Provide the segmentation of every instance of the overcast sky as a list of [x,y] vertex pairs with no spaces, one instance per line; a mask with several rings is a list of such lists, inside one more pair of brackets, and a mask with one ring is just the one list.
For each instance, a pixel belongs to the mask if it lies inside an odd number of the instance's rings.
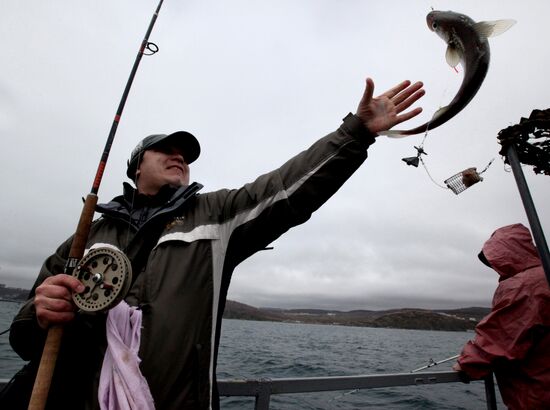
[[[426,27],[425,17],[431,8],[465,13],[477,21],[510,18],[518,21],[508,32],[491,39],[491,65],[485,81],[473,101],[456,118],[427,134],[424,144],[426,169],[407,166],[400,158],[413,156],[424,135],[398,139],[380,138],[369,150],[369,158],[336,195],[305,224],[291,230],[273,244],[275,250],[258,253],[236,269],[228,297],[254,306],[335,308],[344,310],[410,307],[428,308],[489,306],[498,276],[476,259],[481,246],[497,227],[517,222],[528,223],[512,172],[498,154],[497,133],[534,110],[550,108],[550,54],[544,46],[550,36],[550,1],[519,1],[276,0],[166,0],[150,39],[161,48],[155,56],[143,58],[116,136],[99,195],[100,203],[119,195],[129,152],[144,135],[185,129],[197,135],[202,145],[202,156],[192,166],[192,179],[205,184],[204,191],[237,187],[276,167],[340,125],[342,117],[357,107],[367,75],[375,79],[376,95],[404,79],[424,81],[427,94],[421,103],[425,113],[407,125],[414,126],[427,121],[438,108],[450,102],[462,82],[462,68],[457,74],[445,63],[445,43]],[[82,202],[90,188],[121,94],[157,1],[10,0],[5,2],[0,17],[1,52],[0,111],[2,201],[0,205],[0,284],[31,287],[43,261],[75,229]],[[523,167],[544,230],[550,228],[550,180]],[[468,167],[483,168],[494,158],[482,181],[456,196],[442,181]]]

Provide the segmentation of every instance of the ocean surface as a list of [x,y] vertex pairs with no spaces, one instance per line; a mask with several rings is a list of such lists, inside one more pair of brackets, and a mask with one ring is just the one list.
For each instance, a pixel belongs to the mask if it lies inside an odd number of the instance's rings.
[[[218,379],[244,379],[341,376],[408,372],[428,364],[430,359],[437,361],[456,355],[467,341],[473,337],[472,332],[448,332],[387,329],[231,320],[224,320],[218,362]],[[401,410],[414,409],[452,409],[479,410],[486,409],[484,385],[481,381],[467,384],[457,383],[362,390],[280,395],[271,395],[270,410],[375,409]],[[9,347],[8,334],[0,335],[0,378],[9,379],[24,363]],[[231,410],[254,410],[254,398],[227,397],[221,399],[222,409]],[[0,332],[6,330],[19,307],[16,303],[0,302]],[[431,368],[433,370],[450,370],[454,360]],[[497,389],[497,403],[499,408],[504,408],[500,398]]]

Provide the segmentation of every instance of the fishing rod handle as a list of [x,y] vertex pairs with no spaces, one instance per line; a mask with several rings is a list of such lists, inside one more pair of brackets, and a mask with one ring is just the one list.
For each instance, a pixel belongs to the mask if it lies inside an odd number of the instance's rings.
[[[56,325],[49,328],[34,385],[29,405],[29,409],[36,410],[41,410],[45,408],[56,362],[60,348],[64,328],[60,325]],[[95,210],[98,199],[97,195],[90,193],[86,197],[76,231],[74,235],[64,273],[70,275],[78,262],[83,257]]]
[[40,363],[31,396],[28,408],[30,410],[42,410],[45,408],[53,374],[61,343],[63,332],[63,327],[60,325],[56,325],[49,328]]
[[[71,246],[69,254],[69,259],[64,273],[71,274],[70,270],[74,268],[73,264],[71,260],[79,261],[83,257],[95,211],[95,208],[98,201],[98,195],[91,193],[86,196],[84,204],[74,237]],[[70,272],[66,272],[68,268]]]
[[[97,195],[110,150],[127,97],[146,45],[164,0],[160,0],[148,27],[145,37],[142,42],[116,114],[94,181],[91,192],[87,195],[72,243],[64,273],[70,275],[84,255],[85,248],[98,199]],[[49,329],[42,356],[32,393],[29,409],[36,410],[44,409],[47,399],[52,377],[60,346],[63,330],[62,326],[54,326]]]

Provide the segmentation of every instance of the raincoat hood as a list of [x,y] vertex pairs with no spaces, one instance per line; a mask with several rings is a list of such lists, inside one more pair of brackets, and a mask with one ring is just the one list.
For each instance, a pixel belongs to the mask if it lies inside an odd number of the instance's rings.
[[482,251],[491,266],[500,276],[501,281],[525,270],[541,264],[538,253],[532,241],[530,232],[523,224],[513,224],[496,230],[483,246]]

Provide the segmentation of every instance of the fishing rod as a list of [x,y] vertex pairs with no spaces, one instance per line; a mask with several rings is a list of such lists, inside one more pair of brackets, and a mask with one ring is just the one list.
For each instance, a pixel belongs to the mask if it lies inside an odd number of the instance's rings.
[[437,365],[443,363],[450,361],[459,357],[459,355],[455,355],[453,356],[439,361],[435,361],[432,359],[429,360],[429,364],[413,370],[411,370],[411,373],[414,373]]
[[[86,261],[82,260],[93,219],[98,198],[97,196],[109,155],[128,95],[141,60],[143,55],[150,55],[157,52],[158,48],[155,44],[148,41],[164,0],[160,0],[152,17],[145,35],[142,41],[115,115],[95,176],[90,193],[86,197],[64,270],[65,274],[75,276],[79,279],[91,278],[92,283],[91,288],[87,287],[84,293],[88,296],[73,295],[74,303],[83,310],[95,311],[108,309],[120,301],[130,284],[129,276],[131,272],[129,261],[125,255],[120,252],[99,248],[88,253]],[[41,410],[45,408],[53,374],[60,347],[63,334],[63,325],[54,325],[49,328],[28,408],[34,410]],[[91,272],[87,264],[93,258],[103,260],[102,272]],[[111,276],[116,277],[118,286],[114,287],[112,280],[110,284],[105,280],[105,273],[109,267],[113,271]],[[99,293],[95,293],[95,289],[104,289],[103,298],[99,297]],[[121,284],[118,277],[125,279]]]

